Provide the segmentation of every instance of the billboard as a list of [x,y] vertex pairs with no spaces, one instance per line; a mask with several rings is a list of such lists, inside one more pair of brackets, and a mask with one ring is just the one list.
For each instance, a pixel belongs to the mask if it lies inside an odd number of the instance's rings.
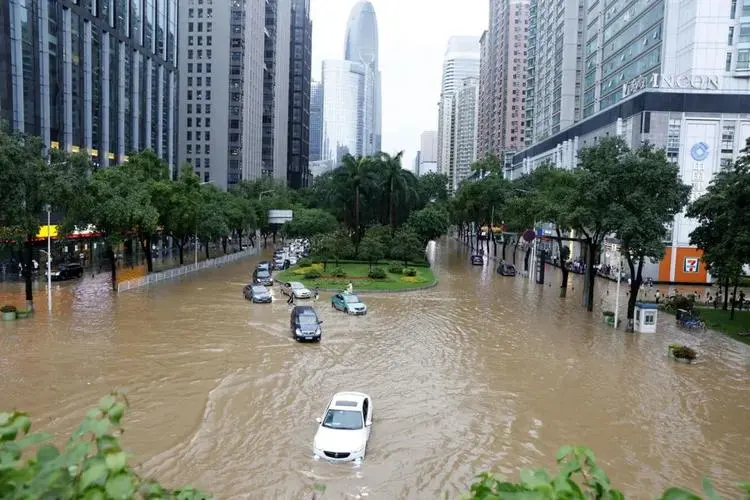
[[282,210],[277,209],[273,210],[268,210],[268,224],[283,224],[292,220],[293,218],[293,210]]

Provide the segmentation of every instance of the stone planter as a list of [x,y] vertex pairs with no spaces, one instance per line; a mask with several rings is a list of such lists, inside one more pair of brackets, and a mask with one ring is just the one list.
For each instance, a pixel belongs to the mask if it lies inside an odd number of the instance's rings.
[[32,315],[34,311],[26,310],[18,310],[16,313],[16,319],[21,319],[26,318]]
[[3,321],[12,321],[16,320],[17,316],[16,310],[11,312],[4,312],[2,313],[2,317]]

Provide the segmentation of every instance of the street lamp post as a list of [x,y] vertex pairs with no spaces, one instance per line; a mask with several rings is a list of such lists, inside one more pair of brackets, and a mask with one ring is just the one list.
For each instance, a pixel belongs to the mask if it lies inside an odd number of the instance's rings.
[[614,328],[617,329],[618,323],[619,308],[620,288],[622,272],[622,256],[618,249],[618,257],[619,259],[617,273],[617,281],[615,301],[614,320]]
[[534,276],[536,273],[536,266],[537,244],[538,240],[537,231],[537,226],[538,222],[536,220],[534,223],[534,239],[532,245],[531,260],[529,268],[530,269],[529,276],[529,284],[533,283]]
[[52,308],[52,299],[51,276],[51,261],[52,257],[51,252],[51,206],[46,204],[47,218],[47,286],[48,310],[51,314]]

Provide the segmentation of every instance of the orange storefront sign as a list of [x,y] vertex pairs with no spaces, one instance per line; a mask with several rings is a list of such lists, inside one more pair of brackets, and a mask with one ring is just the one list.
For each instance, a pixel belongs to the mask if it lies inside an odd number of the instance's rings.
[[708,273],[705,264],[701,259],[703,254],[701,250],[691,247],[676,247],[678,248],[667,247],[665,250],[665,256],[659,264],[659,275],[658,280],[663,282],[704,284],[708,282]]

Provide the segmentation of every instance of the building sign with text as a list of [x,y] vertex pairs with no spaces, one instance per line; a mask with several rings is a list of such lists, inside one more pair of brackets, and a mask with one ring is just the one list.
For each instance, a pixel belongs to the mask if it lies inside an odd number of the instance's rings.
[[676,89],[693,90],[716,91],[721,90],[720,79],[719,75],[674,75],[655,73],[642,76],[623,84],[623,98],[645,89]]
[[695,257],[686,257],[684,260],[684,266],[683,271],[686,273],[697,273],[699,269],[699,259]]

